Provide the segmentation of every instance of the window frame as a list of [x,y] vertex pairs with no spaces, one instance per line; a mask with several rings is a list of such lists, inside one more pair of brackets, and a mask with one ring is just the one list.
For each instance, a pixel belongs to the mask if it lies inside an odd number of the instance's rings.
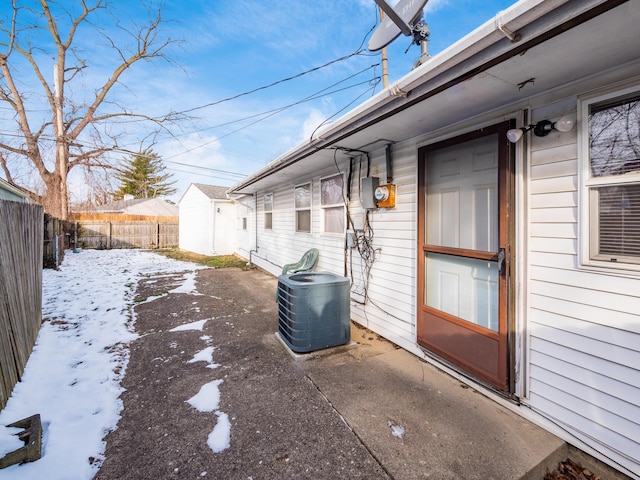
[[589,121],[591,107],[640,95],[640,84],[637,80],[633,83],[579,98],[578,105],[578,153],[580,161],[579,181],[580,189],[580,218],[582,225],[580,229],[581,237],[579,244],[580,266],[585,267],[592,267],[599,270],[612,270],[640,273],[640,257],[619,255],[615,256],[599,253],[599,215],[597,195],[597,189],[603,187],[625,185],[640,185],[640,172],[634,172],[623,174],[595,177],[591,173],[590,128]]
[[[273,230],[273,221],[274,193],[267,193],[263,195],[263,216],[264,214],[263,222],[263,226],[264,230]],[[267,211],[267,200],[268,196],[270,199],[270,207]],[[269,219],[269,222],[266,220]]]
[[[337,173],[320,178],[320,206],[322,213],[322,230],[324,234],[331,235],[337,235],[341,236],[345,234],[346,228],[345,188],[344,175],[341,171]],[[323,182],[340,176],[342,183],[342,189],[340,201],[336,203],[326,204],[323,203],[323,197],[322,190]],[[342,230],[338,232],[334,231],[327,231],[326,211],[330,209],[335,209],[339,207],[342,209]]]
[[[293,198],[294,208],[294,229],[296,233],[303,233],[308,234],[312,233],[312,217],[313,195],[313,185],[311,181],[303,183],[294,186]],[[306,187],[308,185],[309,195],[309,206],[298,207],[297,200],[296,191],[300,188]],[[300,230],[298,223],[298,216],[299,212],[303,212],[308,210],[309,214],[309,230]]]

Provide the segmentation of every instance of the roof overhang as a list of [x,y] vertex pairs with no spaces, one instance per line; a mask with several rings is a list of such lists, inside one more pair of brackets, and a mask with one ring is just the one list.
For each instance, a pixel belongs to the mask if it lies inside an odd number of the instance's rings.
[[8,182],[1,178],[0,179],[0,188],[4,189],[6,191],[10,192],[15,195],[19,197],[24,199],[28,199],[29,195],[22,190],[16,186]]
[[[564,85],[639,59],[640,43],[637,27],[640,22],[640,11],[637,0],[524,0],[517,3],[392,85],[334,122],[319,130],[309,142],[302,143],[229,189],[230,194],[250,194],[268,190],[314,172],[333,163],[335,155],[351,155],[378,150],[386,144],[401,142],[505,106],[518,103]],[[513,43],[504,31],[516,32],[521,38]]]

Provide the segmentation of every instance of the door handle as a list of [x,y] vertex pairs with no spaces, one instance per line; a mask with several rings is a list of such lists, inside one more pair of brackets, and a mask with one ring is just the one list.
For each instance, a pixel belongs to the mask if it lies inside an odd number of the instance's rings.
[[506,252],[504,248],[500,248],[498,254],[497,264],[498,270],[499,275],[505,275],[506,271]]

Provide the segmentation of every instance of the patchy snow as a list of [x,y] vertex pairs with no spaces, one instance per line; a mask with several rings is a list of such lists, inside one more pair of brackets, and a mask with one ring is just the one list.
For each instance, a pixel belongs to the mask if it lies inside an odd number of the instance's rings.
[[[195,271],[185,273],[183,283],[179,286],[170,291],[169,293],[185,293],[189,294],[200,295],[196,290],[195,279]],[[198,302],[193,302],[194,305]]]
[[401,438],[403,437],[405,433],[405,429],[403,426],[394,424],[392,421],[388,421],[388,425],[391,429],[392,435],[396,437]]
[[[44,270],[43,275],[43,323],[21,381],[16,385],[6,406],[0,413],[0,457],[24,445],[14,435],[21,430],[4,426],[37,413],[41,415],[43,430],[42,458],[36,462],[8,467],[0,472],[2,480],[35,479],[90,479],[95,476],[104,458],[105,443],[103,439],[108,432],[116,428],[122,408],[120,382],[125,372],[129,358],[128,344],[138,338],[133,330],[134,316],[132,308],[137,280],[163,273],[186,272],[183,284],[172,291],[195,294],[195,270],[199,267],[140,250],[116,250],[106,251],[84,250],[77,253],[68,252],[59,270]],[[218,420],[207,441],[210,448],[216,453],[229,447],[231,425],[226,413],[216,412]],[[202,386],[207,396],[197,402],[199,406],[207,405],[216,411],[219,402],[219,380]],[[210,369],[213,364],[213,346],[209,347],[193,357],[206,361]],[[207,319],[178,327],[172,331],[202,329]],[[203,335],[203,340],[210,344],[211,338]]]
[[215,427],[208,436],[207,440],[207,444],[214,453],[219,453],[230,447],[231,424],[227,414],[218,410],[220,399],[220,394],[219,387],[223,382],[223,379],[215,380],[204,385],[200,389],[198,393],[186,401],[194,408],[200,412],[214,412],[218,418]]
[[219,453],[230,447],[230,435],[231,425],[227,414],[220,412],[216,412],[218,419],[213,431],[209,434],[207,442],[208,445],[214,453]]
[[197,330],[202,331],[205,324],[209,319],[203,319],[205,320],[200,320],[181,325],[170,330],[168,331],[171,332],[175,332],[193,330]]
[[200,389],[198,393],[186,401],[188,403],[193,407],[200,412],[212,412],[218,409],[220,398],[219,385],[224,382],[221,380],[215,380],[204,385]]
[[213,362],[213,353],[216,347],[210,346],[196,353],[187,363],[205,362],[207,363],[207,367],[212,369],[217,368],[221,365]]

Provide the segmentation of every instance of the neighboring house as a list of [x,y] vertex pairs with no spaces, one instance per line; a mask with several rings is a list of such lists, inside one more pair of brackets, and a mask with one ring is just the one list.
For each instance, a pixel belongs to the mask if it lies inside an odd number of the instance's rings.
[[179,245],[181,249],[205,255],[228,255],[234,253],[236,245],[236,207],[226,194],[227,187],[193,183],[187,189],[179,201]]
[[0,178],[0,200],[7,200],[27,203],[29,202],[28,195],[18,188],[12,184]]
[[[125,199],[108,203],[94,207],[89,213],[114,214],[150,216],[161,216],[178,217],[178,207],[175,205],[161,198],[156,197],[136,199],[125,196]],[[73,213],[81,213],[78,210]]]
[[69,218],[75,223],[72,239],[79,246],[83,248],[105,248],[109,249],[132,248],[175,248],[179,245],[178,230],[178,207],[172,203],[157,197],[136,199],[129,195],[125,195],[123,200],[116,201],[94,207],[89,210],[74,209]]
[[[312,246],[320,250],[318,269],[352,277],[351,318],[456,377],[628,475],[640,480],[640,34],[640,0],[622,1],[582,0],[522,0],[390,86],[229,190],[255,216],[248,221],[249,233],[238,239],[238,253],[274,275]],[[389,185],[386,192],[376,190],[376,182]]]

